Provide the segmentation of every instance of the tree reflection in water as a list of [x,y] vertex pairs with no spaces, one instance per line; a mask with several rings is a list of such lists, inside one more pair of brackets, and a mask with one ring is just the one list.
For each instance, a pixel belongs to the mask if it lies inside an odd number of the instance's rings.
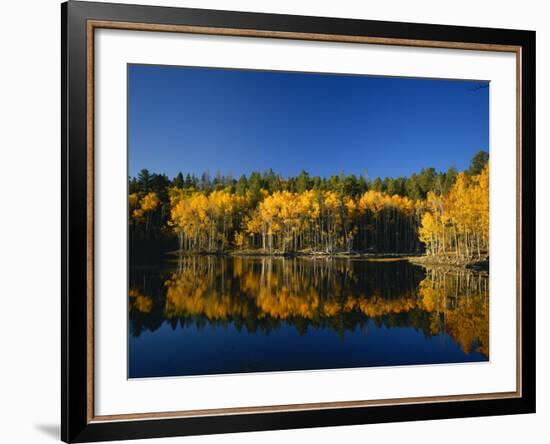
[[489,318],[488,275],[462,269],[421,268],[406,261],[372,262],[363,260],[299,258],[184,256],[166,270],[131,268],[129,293],[130,333],[137,338],[144,330],[155,331],[166,321],[175,328],[233,325],[238,331],[266,335],[286,324],[294,327],[302,336],[312,329],[329,329],[344,337],[345,332],[366,327],[369,320],[379,327],[393,328],[410,327],[422,332],[427,338],[445,333],[466,353],[477,352],[488,358],[489,352]]

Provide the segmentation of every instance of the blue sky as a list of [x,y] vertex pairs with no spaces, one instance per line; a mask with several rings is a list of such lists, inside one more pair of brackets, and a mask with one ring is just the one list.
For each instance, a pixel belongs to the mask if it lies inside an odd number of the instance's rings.
[[327,176],[340,173],[367,174],[367,178],[408,175],[425,167],[434,167],[441,171],[453,165],[460,170],[467,168],[471,158],[478,150],[489,150],[489,88],[478,88],[487,82],[306,73],[278,72],[147,65],[128,65],[128,95],[129,175],[134,176],[143,168],[172,177],[179,172],[201,174],[206,170],[213,176],[218,172],[238,178],[242,174],[271,169],[285,177],[298,174],[303,169],[314,175]]

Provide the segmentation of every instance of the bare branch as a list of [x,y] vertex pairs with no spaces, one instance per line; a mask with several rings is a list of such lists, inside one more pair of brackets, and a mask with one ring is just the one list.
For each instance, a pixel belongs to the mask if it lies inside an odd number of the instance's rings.
[[485,83],[481,84],[481,83],[472,88],[469,88],[468,91],[472,91],[473,92],[477,91],[481,89],[484,89],[489,87],[489,83]]

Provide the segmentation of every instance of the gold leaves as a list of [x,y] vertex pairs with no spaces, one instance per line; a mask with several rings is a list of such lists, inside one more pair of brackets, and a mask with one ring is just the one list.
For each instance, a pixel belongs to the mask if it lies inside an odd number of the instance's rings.
[[424,243],[431,254],[444,254],[448,252],[452,252],[461,258],[481,257],[481,252],[488,252],[489,248],[489,165],[487,164],[479,175],[471,177],[463,172],[458,175],[454,184],[447,196],[440,196],[432,192],[427,193],[426,207],[419,232],[419,238]]

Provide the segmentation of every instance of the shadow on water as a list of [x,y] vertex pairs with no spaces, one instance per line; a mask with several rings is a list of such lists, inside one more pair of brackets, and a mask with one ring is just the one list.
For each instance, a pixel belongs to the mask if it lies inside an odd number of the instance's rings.
[[163,263],[156,267],[131,267],[129,286],[129,355],[130,377],[224,373],[244,371],[260,371],[485,361],[489,355],[489,314],[488,275],[465,270],[423,269],[406,261],[378,262],[340,258],[330,259],[247,257],[185,256],[177,260]]

